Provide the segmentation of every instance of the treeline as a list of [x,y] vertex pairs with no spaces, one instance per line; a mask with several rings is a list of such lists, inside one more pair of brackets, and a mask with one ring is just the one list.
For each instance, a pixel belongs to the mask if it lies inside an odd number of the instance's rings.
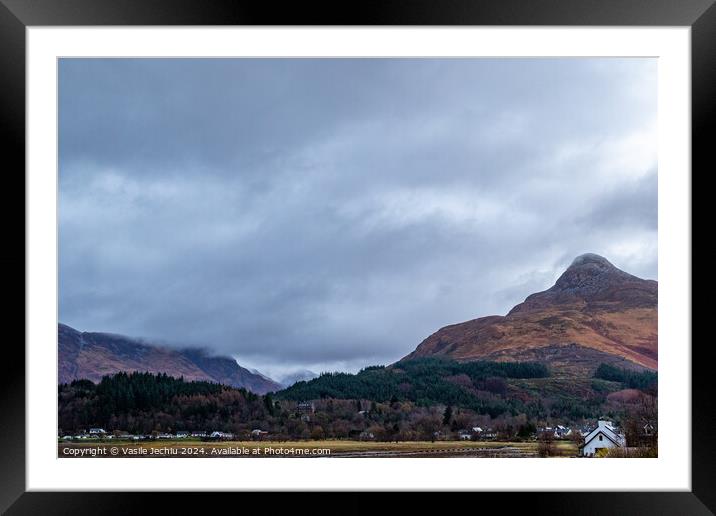
[[518,378],[545,378],[550,376],[549,370],[545,364],[534,362],[503,362],[477,361],[461,363],[443,358],[430,357],[402,361],[391,368],[411,373],[430,374],[438,373],[459,374],[466,374],[473,380],[483,380],[489,377]]
[[[356,374],[327,373],[311,381],[299,382],[282,391],[261,396],[245,390],[208,382],[189,382],[162,374],[122,373],[103,378],[98,385],[84,379],[61,385],[58,390],[59,428],[70,435],[94,427],[145,435],[156,432],[197,431],[220,431],[246,437],[254,428],[268,431],[274,439],[359,438],[365,432],[379,438],[408,440],[429,438],[436,432],[457,432],[474,426],[493,427],[506,437],[522,437],[535,426],[570,423],[579,424],[604,416],[618,419],[625,406],[620,401],[606,399],[615,386],[598,378],[616,381],[635,388],[652,385],[657,375],[600,367],[592,383],[605,383],[606,390],[589,388],[589,382],[576,389],[567,389],[558,378],[549,378],[549,371],[543,364],[479,362],[461,363],[439,358],[421,358],[391,365],[367,367]],[[310,411],[298,405],[302,402],[312,402]]]
[[217,430],[228,431],[239,423],[263,419],[267,411],[262,397],[245,390],[208,382],[189,382],[162,374],[141,373],[137,372],[129,374],[121,372],[112,376],[105,376],[97,385],[88,380],[79,380],[60,385],[58,391],[58,409],[59,425],[60,429],[77,430],[92,427],[103,427],[135,433],[147,434],[153,431],[186,430],[205,430],[208,426]]
[[[231,432],[238,439],[247,439],[252,430],[260,429],[269,433],[272,440],[336,438],[340,439],[419,440],[442,438],[457,438],[458,432],[477,426],[493,430],[498,439],[529,439],[535,431],[537,421],[533,421],[524,413],[510,410],[517,406],[507,403],[494,412],[442,404],[422,406],[410,401],[396,401],[378,402],[366,399],[321,399],[311,402],[308,410],[297,401],[279,399],[273,395],[259,396],[245,390],[204,382],[188,382],[163,375],[143,373],[120,373],[95,384],[85,379],[59,386],[59,435],[76,435],[93,427],[101,427],[111,433],[145,435],[182,431]],[[374,374],[384,373],[383,368],[371,368]]]
[[603,363],[596,369],[594,376],[595,378],[622,383],[625,387],[635,389],[641,390],[645,392],[655,393],[657,388],[658,376],[656,372],[646,371],[639,372],[620,368]]
[[365,368],[356,374],[340,373],[325,373],[312,380],[299,382],[276,394],[279,399],[302,400],[334,398],[339,399],[365,399],[381,402],[410,401],[419,406],[430,406],[438,404],[453,405],[471,409],[481,414],[488,414],[494,417],[504,413],[515,414],[522,412],[529,412],[536,416],[537,405],[530,406],[520,400],[506,396],[508,388],[505,378],[544,378],[550,376],[547,367],[537,363],[518,363],[476,362],[462,363],[440,358],[421,358],[398,363],[390,367],[376,366]]
[[[104,377],[96,387],[96,392],[99,402],[110,412],[119,411],[146,410],[158,408],[165,404],[177,396],[210,395],[217,394],[222,390],[222,386],[218,384],[204,381],[197,381],[185,382],[182,377],[178,379],[162,373],[157,375],[146,373],[135,372],[129,374],[121,372],[112,376]],[[90,388],[85,380],[84,388]]]

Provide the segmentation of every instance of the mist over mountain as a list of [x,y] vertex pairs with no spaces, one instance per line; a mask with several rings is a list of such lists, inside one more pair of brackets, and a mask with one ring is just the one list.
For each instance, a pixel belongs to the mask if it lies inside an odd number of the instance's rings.
[[300,381],[306,381],[310,380],[319,376],[319,374],[307,369],[301,369],[285,375],[280,377],[279,381],[284,388],[292,385]]
[[372,58],[311,58],[191,59],[79,58],[58,60],[58,319],[71,326],[142,337],[167,346],[200,345],[277,377],[300,368],[315,371],[358,370],[366,364],[391,363],[411,352],[422,339],[444,325],[486,314],[503,314],[529,294],[548,287],[579,253],[592,248],[638,277],[658,279],[658,59],[610,56],[578,59]]
[[220,356],[212,356],[204,349],[172,349],[152,345],[124,336],[106,333],[81,332],[63,324],[58,324],[58,384],[67,383],[79,379],[87,379],[97,383],[106,375],[111,375],[121,372],[139,372],[162,373],[178,378],[182,377],[188,381],[209,381],[236,387],[242,387],[258,394],[279,390],[281,385],[266,376],[242,367],[232,358]]

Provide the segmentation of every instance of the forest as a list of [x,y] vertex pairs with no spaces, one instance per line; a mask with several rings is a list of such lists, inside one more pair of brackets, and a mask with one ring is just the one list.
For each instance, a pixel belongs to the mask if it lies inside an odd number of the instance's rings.
[[[400,362],[389,367],[377,366],[365,368],[355,375],[346,373],[325,373],[310,381],[299,382],[277,394],[281,399],[304,400],[331,398],[346,399],[367,399],[380,402],[410,401],[419,406],[431,406],[436,404],[457,405],[496,417],[500,413],[525,410],[523,404],[506,396],[508,388],[505,378],[547,378],[550,371],[541,363],[503,363],[482,361],[463,363],[441,358],[421,358]],[[496,396],[475,396],[475,391],[482,391]]]
[[[245,390],[208,382],[190,382],[163,374],[123,373],[105,377],[97,384],[83,379],[60,385],[58,391],[60,433],[76,433],[91,427],[105,428],[110,432],[148,435],[154,433],[184,431],[221,431],[245,436],[255,429],[266,431],[274,439],[362,438],[413,440],[453,434],[477,426],[494,429],[497,436],[508,439],[528,438],[541,425],[567,424],[582,425],[605,415],[618,421],[628,407],[607,398],[608,393],[623,388],[653,388],[657,377],[601,366],[593,379],[603,387],[581,397],[562,388],[562,384],[551,378],[548,368],[541,364],[480,362],[460,363],[445,359],[426,358],[401,362],[390,367],[376,366],[365,368],[356,374],[326,373],[308,382],[299,382],[284,390],[261,396]],[[301,402],[309,402],[310,410],[300,409]]]
[[638,372],[624,369],[602,363],[594,373],[594,377],[602,379],[621,383],[627,388],[636,389],[655,394],[656,392],[658,376],[656,372],[648,371],[644,371]]

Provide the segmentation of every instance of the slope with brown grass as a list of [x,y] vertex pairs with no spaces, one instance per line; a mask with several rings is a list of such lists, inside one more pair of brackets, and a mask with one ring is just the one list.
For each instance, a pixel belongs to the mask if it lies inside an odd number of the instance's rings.
[[590,253],[576,258],[550,289],[531,295],[522,303],[517,305],[505,316],[489,316],[445,327],[428,337],[407,358],[442,355],[461,361],[480,360],[516,361],[535,360],[549,363],[554,369],[581,373],[590,372],[603,362],[628,368],[657,370],[658,360],[657,315],[658,295],[657,281],[641,279],[620,270],[603,257]]

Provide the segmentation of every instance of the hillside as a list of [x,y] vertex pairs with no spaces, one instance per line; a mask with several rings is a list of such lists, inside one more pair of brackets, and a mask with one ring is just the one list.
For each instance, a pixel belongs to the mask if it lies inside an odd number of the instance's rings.
[[422,358],[405,361],[390,367],[374,366],[366,368],[356,374],[342,373],[325,373],[313,380],[299,382],[276,394],[279,399],[304,400],[329,398],[342,399],[364,399],[378,402],[409,401],[421,406],[444,405],[455,405],[490,414],[494,417],[505,412],[526,410],[520,400],[510,399],[507,379],[518,378],[548,378],[549,372],[545,365],[532,363],[512,363],[480,362],[460,363],[442,358]]
[[556,375],[589,376],[602,363],[626,369],[643,370],[656,370],[658,363],[657,313],[658,299],[658,285],[656,281],[640,279],[617,268],[605,258],[592,254],[578,256],[550,289],[529,296],[504,316],[488,316],[444,327],[427,338],[403,360],[441,355],[460,361],[486,360],[505,361],[535,361],[548,364]]
[[[274,439],[343,438],[357,439],[367,430],[380,440],[432,439],[434,431],[453,432],[477,425],[496,428],[504,438],[528,438],[539,425],[556,422],[578,424],[604,417],[619,420],[643,400],[646,392],[648,400],[656,394],[657,375],[650,372],[637,373],[606,366],[598,368],[596,377],[579,379],[553,378],[545,366],[538,364],[479,362],[460,363],[443,358],[422,358],[403,362],[398,365],[369,367],[357,374],[329,373],[307,382],[302,381],[283,391],[262,396],[240,389],[207,382],[194,382],[146,373],[120,373],[104,377],[98,384],[83,379],[60,385],[58,391],[59,429],[73,435],[82,429],[101,427],[111,431],[127,431],[134,434],[185,431],[226,431],[246,436],[255,428],[268,431]],[[310,399],[310,409],[301,408]]]
[[58,324],[58,383],[67,383],[79,379],[87,379],[97,383],[106,375],[112,375],[119,372],[138,372],[164,373],[177,378],[182,377],[188,381],[209,381],[231,386],[244,388],[259,394],[278,390],[282,387],[276,382],[260,374],[253,373],[242,367],[233,358],[209,355],[206,351],[199,349],[171,349],[152,345],[123,336],[104,333],[80,332],[66,325]]
[[426,357],[401,361],[390,366],[374,366],[363,369],[358,374],[340,373],[325,373],[309,382],[300,382],[275,394],[277,399],[298,401],[328,399],[355,400],[367,400],[375,402],[409,402],[422,407],[445,406],[450,405],[489,415],[493,418],[508,414],[524,414],[530,420],[552,417],[573,420],[598,417],[602,414],[617,412],[622,408],[607,396],[629,387],[655,396],[658,375],[649,371],[635,372],[603,364],[597,367],[593,376],[564,378],[552,376],[548,367],[543,364],[531,362],[493,362],[481,361],[459,362],[443,357]]

